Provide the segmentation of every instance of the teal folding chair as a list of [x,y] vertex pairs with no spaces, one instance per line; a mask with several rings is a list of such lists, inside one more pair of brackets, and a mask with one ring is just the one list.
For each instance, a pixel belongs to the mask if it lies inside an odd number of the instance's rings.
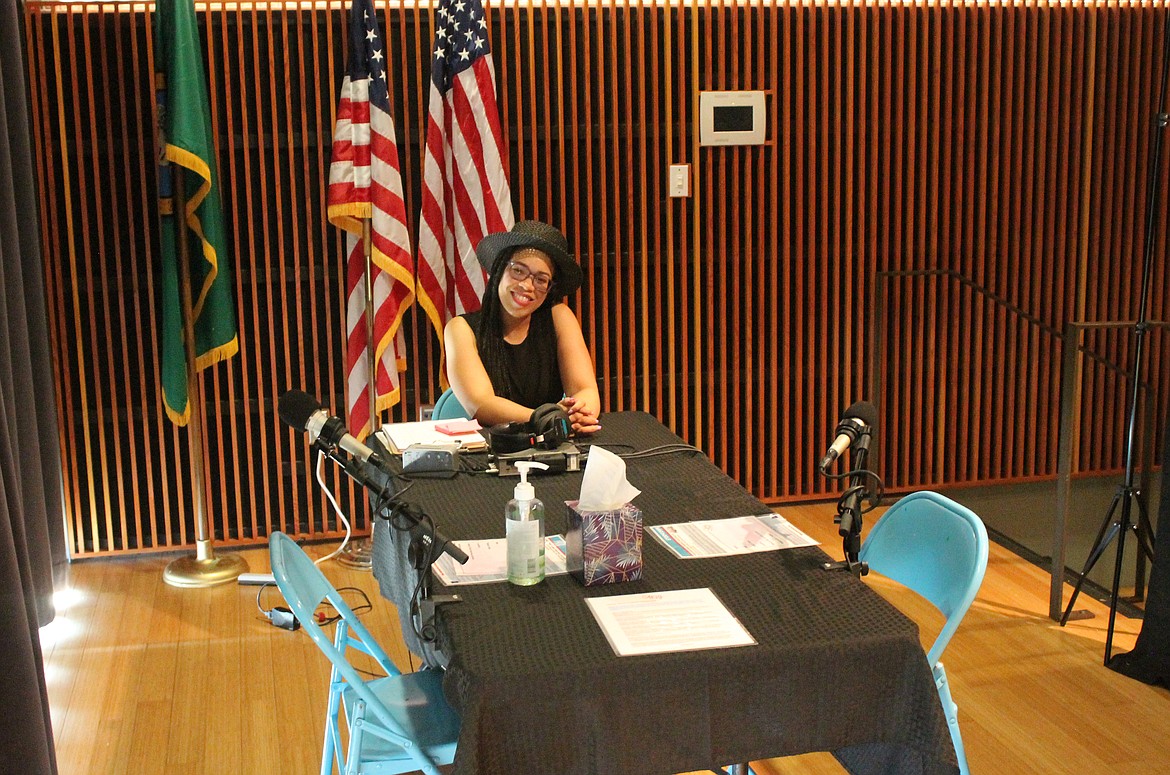
[[[282,532],[273,532],[269,542],[272,571],[280,591],[303,628],[332,663],[321,775],[330,775],[336,762],[340,774],[425,772],[429,775],[439,775],[438,765],[452,763],[461,722],[442,694],[442,671],[428,670],[402,675],[335,588],[300,547]],[[376,679],[361,675],[348,660],[350,648],[372,657],[387,675]],[[335,637],[331,640],[314,616],[316,609],[327,602],[338,614]],[[348,746],[343,749],[340,728],[340,714],[344,710],[349,737]]]
[[466,419],[470,419],[469,415],[463,407],[455,395],[452,389],[448,388],[440,395],[434,406],[431,416],[433,420]]
[[869,565],[870,570],[897,581],[927,599],[943,613],[947,620],[927,655],[947,721],[962,775],[969,773],[957,717],[957,707],[952,698],[941,655],[973,601],[984,577],[988,560],[988,537],[982,520],[969,509],[937,493],[925,491],[912,494],[898,501],[876,522],[859,551],[859,559]]

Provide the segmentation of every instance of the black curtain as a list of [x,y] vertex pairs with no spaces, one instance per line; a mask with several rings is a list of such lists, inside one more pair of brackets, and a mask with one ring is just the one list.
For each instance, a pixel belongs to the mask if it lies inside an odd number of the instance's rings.
[[37,223],[37,212],[30,141],[20,0],[0,0],[0,116],[5,117],[0,125],[0,596],[0,663],[6,673],[0,699],[6,717],[0,728],[0,772],[57,773],[52,730],[38,629],[53,619],[52,599],[54,568],[61,568],[65,553],[62,520],[61,480]]

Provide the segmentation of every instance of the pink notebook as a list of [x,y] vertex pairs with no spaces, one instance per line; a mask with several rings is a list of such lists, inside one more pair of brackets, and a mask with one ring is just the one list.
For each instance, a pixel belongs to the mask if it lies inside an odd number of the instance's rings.
[[434,430],[447,435],[461,435],[479,432],[481,428],[480,424],[475,419],[470,420],[456,420],[437,423]]

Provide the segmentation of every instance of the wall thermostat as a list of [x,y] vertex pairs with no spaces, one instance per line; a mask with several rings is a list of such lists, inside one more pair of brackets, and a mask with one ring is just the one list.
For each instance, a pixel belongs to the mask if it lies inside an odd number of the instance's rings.
[[758,145],[766,142],[767,127],[764,91],[701,91],[700,96],[700,145]]

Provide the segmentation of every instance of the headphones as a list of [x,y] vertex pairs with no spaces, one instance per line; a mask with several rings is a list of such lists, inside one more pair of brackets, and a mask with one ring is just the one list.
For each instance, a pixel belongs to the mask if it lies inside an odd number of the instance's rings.
[[571,424],[567,414],[558,404],[548,403],[539,406],[534,410],[530,418],[529,423],[537,435],[544,437],[546,448],[552,449],[567,441],[571,433]]
[[571,425],[567,414],[556,404],[548,403],[537,407],[533,412],[528,422],[512,422],[493,426],[487,430],[488,445],[492,453],[498,455],[522,452],[534,449],[555,449],[568,440],[571,430]]

